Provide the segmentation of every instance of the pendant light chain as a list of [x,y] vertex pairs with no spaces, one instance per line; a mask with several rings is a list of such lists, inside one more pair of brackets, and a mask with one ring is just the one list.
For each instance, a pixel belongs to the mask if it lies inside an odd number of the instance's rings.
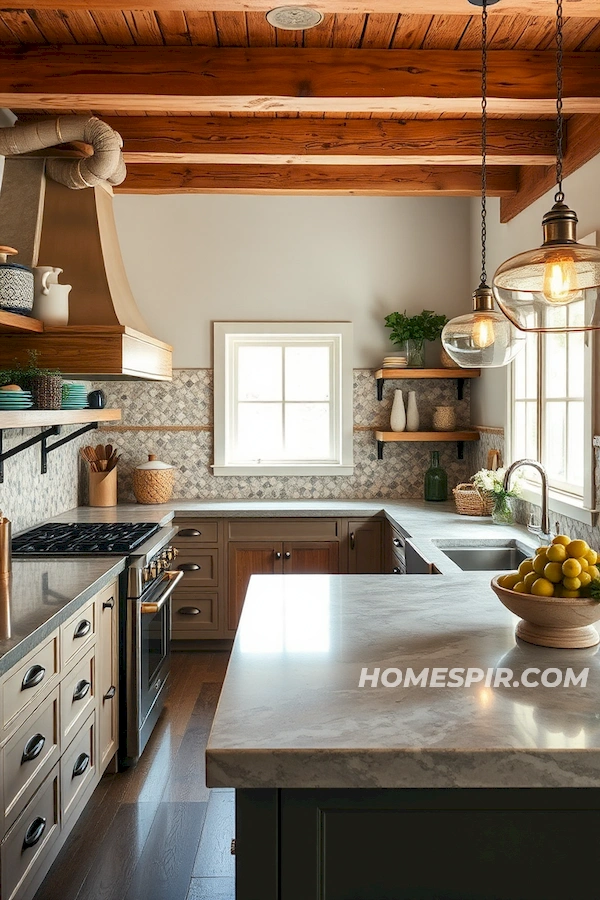
[[487,0],[483,0],[482,19],[482,55],[481,88],[482,97],[481,104],[482,115],[481,124],[481,154],[482,158],[481,181],[481,240],[482,258],[481,285],[487,285],[486,258],[486,239],[487,235],[486,222],[487,211],[486,206],[487,178],[486,162],[487,150]]
[[562,0],[557,0],[556,41],[556,64],[557,86],[557,99],[556,108],[557,112],[556,133],[556,179],[558,190],[555,196],[555,202],[564,202],[564,193],[562,189],[563,147],[564,128],[563,115],[563,13]]

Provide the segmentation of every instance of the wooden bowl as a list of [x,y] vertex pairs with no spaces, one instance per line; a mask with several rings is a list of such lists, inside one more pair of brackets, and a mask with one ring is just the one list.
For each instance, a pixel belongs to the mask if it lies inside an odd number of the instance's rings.
[[536,645],[557,648],[582,648],[594,646],[600,642],[600,637],[593,623],[600,620],[600,602],[589,598],[575,598],[541,597],[517,592],[501,587],[496,577],[491,580],[491,586],[503,605],[521,618],[516,628],[516,635],[523,640]]

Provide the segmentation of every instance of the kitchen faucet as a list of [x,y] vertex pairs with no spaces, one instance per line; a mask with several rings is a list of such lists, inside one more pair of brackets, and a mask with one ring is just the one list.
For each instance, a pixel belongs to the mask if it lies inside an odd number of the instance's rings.
[[506,469],[503,485],[505,491],[509,490],[511,476],[516,469],[523,466],[532,466],[540,473],[542,484],[542,499],[541,522],[541,526],[535,526],[532,520],[527,527],[529,531],[542,537],[550,537],[551,535],[548,507],[549,503],[549,489],[547,472],[544,466],[535,460],[525,458],[514,462]]

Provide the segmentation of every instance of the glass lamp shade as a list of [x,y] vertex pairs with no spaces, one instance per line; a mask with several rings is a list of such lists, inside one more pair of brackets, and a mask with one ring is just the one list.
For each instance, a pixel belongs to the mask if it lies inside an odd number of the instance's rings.
[[474,309],[471,313],[451,319],[443,329],[441,337],[442,343],[450,357],[462,368],[490,368],[506,366],[512,360],[524,345],[526,336],[523,332],[518,331],[504,315],[494,309],[491,289],[486,285],[482,285],[473,293]]
[[536,332],[564,332],[600,329],[600,249],[580,244],[576,240],[576,214],[562,203],[557,203],[543,219],[545,241],[541,247],[518,255],[504,262],[495,273],[493,280],[493,294],[502,312],[521,330]]

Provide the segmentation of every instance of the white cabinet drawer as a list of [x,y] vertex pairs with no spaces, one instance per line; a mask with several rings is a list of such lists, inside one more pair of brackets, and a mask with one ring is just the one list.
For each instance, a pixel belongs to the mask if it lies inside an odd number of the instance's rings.
[[96,703],[96,661],[95,648],[84,656],[62,680],[60,686],[60,697],[62,748],[66,748],[69,742],[90,714]]
[[172,636],[173,640],[182,639],[191,639],[202,637],[202,633],[215,631],[218,627],[218,593],[183,592],[175,592],[172,605]]
[[65,623],[60,627],[61,641],[62,665],[63,669],[68,666],[72,658],[81,650],[92,642],[96,635],[96,604],[94,598]]
[[179,584],[180,588],[191,587],[216,587],[218,583],[218,550],[199,548],[194,550],[190,548],[180,552],[172,567],[173,569],[183,571],[185,575]]
[[219,534],[219,523],[217,519],[205,520],[181,518],[176,517],[172,523],[180,529],[172,542],[177,547],[183,549],[189,545],[214,544],[218,544]]
[[58,631],[53,637],[26,657],[25,661],[8,676],[3,686],[3,724],[4,728],[10,727],[21,713],[28,707],[32,709],[57,681],[59,669]]
[[58,685],[9,740],[3,750],[4,815],[5,819],[4,830],[11,824],[35,792],[57,760],[60,752],[59,735],[59,690]]
[[97,774],[96,745],[96,718],[93,712],[61,758],[61,803],[63,823],[67,820],[86,792],[88,787],[96,780]]

